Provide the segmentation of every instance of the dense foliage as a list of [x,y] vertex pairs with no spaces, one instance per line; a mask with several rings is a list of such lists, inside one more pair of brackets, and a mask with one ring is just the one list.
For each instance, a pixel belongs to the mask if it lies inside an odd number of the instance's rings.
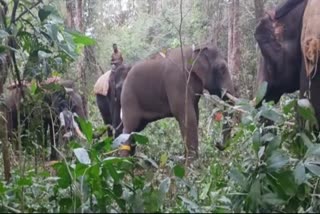
[[[10,182],[0,181],[0,212],[24,212],[320,212],[319,195],[320,157],[319,136],[311,128],[315,123],[314,112],[308,100],[299,100],[296,94],[284,96],[279,104],[265,103],[258,109],[254,108],[250,100],[246,98],[240,99],[235,106],[229,106],[214,96],[205,95],[201,98],[199,131],[200,143],[200,158],[189,166],[185,166],[181,158],[184,146],[179,131],[177,122],[173,119],[166,119],[150,124],[143,132],[131,134],[139,147],[136,157],[126,158],[117,158],[114,146],[119,139],[129,137],[121,135],[117,140],[104,135],[97,139],[94,134],[104,129],[101,117],[97,109],[94,96],[89,96],[89,121],[79,120],[87,141],[74,141],[58,149],[63,158],[57,162],[47,162],[42,159],[47,150],[33,135],[39,128],[38,120],[34,120],[34,129],[29,129],[26,135],[29,143],[23,150],[23,156],[18,158],[11,147],[12,176]],[[85,5],[85,16],[89,17],[86,24],[86,36],[66,28],[63,20],[58,13],[65,5],[57,1],[39,5],[17,20],[15,24],[1,28],[0,37],[2,44],[1,53],[8,52],[7,39],[13,37],[18,45],[14,48],[18,69],[14,68],[7,78],[15,79],[14,72],[19,71],[21,76],[34,81],[28,88],[30,93],[26,99],[25,106],[30,109],[42,104],[43,96],[42,90],[36,86],[35,82],[51,75],[75,76],[76,70],[73,63],[82,52],[84,45],[93,45],[97,42],[97,59],[104,69],[108,69],[112,43],[118,43],[127,63],[132,63],[164,48],[178,47],[180,43],[177,28],[179,24],[179,1],[162,0],[163,5],[150,6],[153,1],[139,1],[135,4],[129,1],[119,9],[118,1],[88,1]],[[187,1],[183,8],[186,14],[182,32],[184,43],[190,44],[217,37],[219,46],[226,55],[227,42],[226,38],[227,32],[225,21],[219,19],[226,16],[227,1],[211,0],[205,4],[201,1]],[[242,13],[241,26],[243,39],[242,48],[242,68],[241,72],[244,97],[256,97],[256,102],[260,101],[266,89],[265,83],[253,94],[252,83],[255,78],[257,60],[252,26],[255,21],[249,12],[254,10],[251,2],[245,0],[242,6],[248,13]],[[214,145],[221,136],[222,125],[227,122],[233,124],[232,137],[225,151],[219,152]],[[227,117],[221,120],[215,115],[222,111],[239,114],[241,119],[237,122]],[[13,1],[9,1],[8,18],[13,9]],[[266,118],[274,123],[270,126],[262,122]],[[222,22],[217,34],[215,22]],[[26,8],[20,5],[17,11],[22,13]],[[22,1],[28,6],[33,5],[33,1]],[[95,80],[98,72],[89,77]],[[4,173],[1,166],[0,178]],[[269,4],[276,2],[269,0]],[[220,10],[213,9],[219,6]]]

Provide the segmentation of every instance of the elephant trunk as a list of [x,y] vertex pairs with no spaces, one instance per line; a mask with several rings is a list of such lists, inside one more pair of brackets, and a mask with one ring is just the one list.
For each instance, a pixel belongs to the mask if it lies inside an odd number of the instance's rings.
[[85,139],[87,139],[81,131],[78,124],[77,123],[74,118],[75,115],[71,112],[67,110],[63,110],[59,115],[60,125],[63,129],[64,134],[63,135],[64,138],[69,139],[73,136],[73,129],[75,132],[80,138]]

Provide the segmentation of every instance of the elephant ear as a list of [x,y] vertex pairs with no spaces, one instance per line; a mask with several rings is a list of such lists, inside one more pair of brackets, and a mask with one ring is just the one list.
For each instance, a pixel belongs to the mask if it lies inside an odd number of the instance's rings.
[[209,59],[208,50],[209,50],[208,46],[204,45],[200,45],[202,46],[192,46],[193,53],[192,62],[193,66],[193,70],[197,77],[204,83],[206,78],[206,71],[209,71],[211,66]]

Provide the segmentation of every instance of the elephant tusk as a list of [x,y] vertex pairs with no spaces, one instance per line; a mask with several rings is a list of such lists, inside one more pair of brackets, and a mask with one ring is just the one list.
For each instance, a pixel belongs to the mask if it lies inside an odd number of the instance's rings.
[[250,101],[251,106],[252,105],[255,105],[256,101],[256,97],[254,98]]
[[75,91],[71,88],[64,87],[67,93],[68,93]]
[[60,112],[59,117],[61,125],[61,127],[65,126],[65,121],[63,112]]
[[226,93],[226,95],[229,99],[235,103],[239,101],[240,100],[229,93]]
[[81,131],[78,125],[74,119],[73,120],[73,125],[78,136],[83,139],[86,140],[86,138],[82,132]]

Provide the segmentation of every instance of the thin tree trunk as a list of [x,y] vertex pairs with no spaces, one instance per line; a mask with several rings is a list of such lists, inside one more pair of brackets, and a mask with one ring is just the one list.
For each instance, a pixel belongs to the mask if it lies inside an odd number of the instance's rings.
[[[264,11],[264,7],[265,1],[263,0],[252,0],[254,1],[255,13],[256,24],[258,24],[263,15]],[[255,77],[260,69],[261,64],[262,56],[259,49],[257,42],[256,44],[256,52],[257,58],[256,71],[258,72],[253,72],[253,74],[251,74]],[[257,86],[258,88],[257,84],[254,84],[252,88],[250,98],[253,98],[254,94],[254,91],[256,91]]]
[[[67,13],[67,25],[71,28],[75,29],[78,31],[83,32],[83,1],[81,0],[68,0],[66,1]],[[80,79],[81,86],[80,86],[82,94],[81,95],[83,102],[83,108],[86,116],[88,115],[87,104],[87,100],[88,95],[87,88],[87,78],[85,70],[84,59],[84,55],[82,54],[79,58],[77,64],[77,72]]]
[[228,64],[230,71],[232,75],[235,88],[236,96],[240,96],[240,87],[239,83],[240,79],[241,59],[240,43],[241,39],[239,20],[240,18],[240,1],[238,0],[232,0],[229,6],[229,20],[228,41]]
[[[2,149],[4,168],[4,177],[6,182],[9,182],[11,175],[11,167],[9,153],[9,148],[7,130],[7,120],[6,122],[7,109],[5,105],[4,104],[0,104],[0,140],[2,143]],[[8,57],[10,56],[6,54],[1,57],[0,78],[0,96],[2,96],[4,91],[4,85],[6,81],[8,72]]]

